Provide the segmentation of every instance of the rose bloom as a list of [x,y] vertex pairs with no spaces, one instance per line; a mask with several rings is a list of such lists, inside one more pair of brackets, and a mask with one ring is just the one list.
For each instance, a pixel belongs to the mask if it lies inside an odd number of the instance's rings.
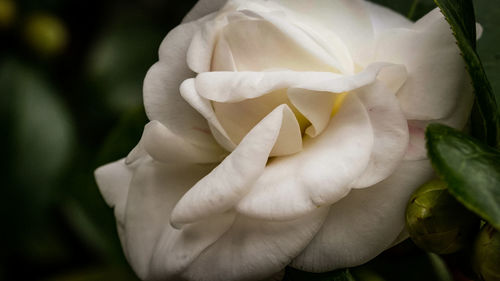
[[470,82],[450,28],[438,8],[414,23],[386,8],[361,0],[232,0],[226,1],[200,0],[184,19],[183,23],[171,31],[160,46],[159,60],[147,73],[144,84],[144,103],[149,120],[139,143],[126,158],[99,168],[95,173],[98,185],[107,203],[114,208],[119,234],[125,255],[139,277],[146,280],[262,280],[280,271],[288,265],[305,271],[320,272],[361,265],[407,237],[404,227],[404,213],[407,200],[415,189],[434,175],[426,155],[424,135],[425,125],[437,121],[460,129],[466,124],[473,99]]

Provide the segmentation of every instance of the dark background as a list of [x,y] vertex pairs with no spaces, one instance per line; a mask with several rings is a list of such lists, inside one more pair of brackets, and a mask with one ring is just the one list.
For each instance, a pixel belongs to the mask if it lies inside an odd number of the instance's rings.
[[[157,0],[127,1],[0,0],[0,135],[2,183],[0,189],[0,280],[136,280],[124,259],[118,239],[112,210],[107,207],[100,195],[93,178],[93,172],[98,166],[125,156],[140,138],[146,119],[142,105],[142,80],[147,70],[157,59],[157,50],[166,33],[178,24],[196,0],[165,1]],[[416,249],[409,241],[360,269],[360,280],[439,280],[439,269],[435,259]],[[485,35],[479,43],[479,50],[493,86],[499,93],[500,81],[499,20],[500,8],[496,0],[476,0],[478,20],[485,27]],[[435,6],[431,0],[377,0],[416,20]]]

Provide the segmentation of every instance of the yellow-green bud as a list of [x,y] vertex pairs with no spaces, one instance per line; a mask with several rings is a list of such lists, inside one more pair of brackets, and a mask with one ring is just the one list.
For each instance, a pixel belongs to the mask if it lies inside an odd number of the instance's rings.
[[500,281],[500,232],[496,230],[490,225],[486,225],[481,231],[475,243],[474,248],[473,259],[474,269],[482,281]]
[[0,0],[0,28],[4,28],[10,26],[14,20],[16,15],[16,8],[15,3],[11,0]]
[[439,180],[432,180],[419,188],[411,197],[406,212],[406,223],[411,238],[417,246],[427,251],[439,254],[448,254],[456,252],[460,250],[472,240],[479,227],[479,219],[453,198],[448,192],[446,182]]
[[24,35],[27,42],[36,52],[43,56],[52,56],[61,53],[67,45],[68,37],[67,31],[63,23],[57,18],[51,15],[43,13],[38,13],[29,17],[25,25]]

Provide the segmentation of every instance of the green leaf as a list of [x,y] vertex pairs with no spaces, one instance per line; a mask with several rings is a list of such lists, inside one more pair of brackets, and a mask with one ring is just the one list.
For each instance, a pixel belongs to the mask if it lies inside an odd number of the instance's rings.
[[331,272],[321,273],[312,273],[298,270],[287,266],[285,276],[282,281],[356,281],[349,271],[349,269],[336,270]]
[[428,154],[436,171],[439,173],[448,184],[450,193],[456,197],[461,203],[500,230],[500,151],[487,146],[472,138],[456,130],[440,124],[432,124],[427,127],[426,133]]
[[468,71],[472,81],[476,96],[476,107],[479,118],[478,122],[473,122],[473,131],[474,135],[485,141],[488,144],[492,146],[498,146],[500,139],[500,118],[494,94],[479,57],[476,52],[476,37],[474,8],[471,0],[434,0],[444,14],[452,29],[467,66]]

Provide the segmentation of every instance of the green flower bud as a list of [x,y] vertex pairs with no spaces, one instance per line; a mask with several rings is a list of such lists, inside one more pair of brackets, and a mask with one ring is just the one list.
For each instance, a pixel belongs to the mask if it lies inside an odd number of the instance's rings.
[[14,20],[16,15],[16,7],[14,2],[10,0],[0,0],[0,28],[4,28],[10,26]]
[[472,240],[479,227],[479,219],[453,198],[448,192],[446,182],[439,180],[432,180],[419,188],[411,197],[406,212],[406,224],[411,238],[417,246],[427,251],[439,254],[448,254],[456,252],[460,250]]
[[500,281],[500,232],[496,230],[490,225],[486,225],[481,231],[474,245],[473,262],[474,268],[481,280],[488,281]]
[[39,13],[31,16],[28,19],[25,26],[24,35],[27,42],[33,49],[43,56],[52,56],[62,52],[66,46],[68,38],[67,31],[63,23],[57,18],[48,14]]

